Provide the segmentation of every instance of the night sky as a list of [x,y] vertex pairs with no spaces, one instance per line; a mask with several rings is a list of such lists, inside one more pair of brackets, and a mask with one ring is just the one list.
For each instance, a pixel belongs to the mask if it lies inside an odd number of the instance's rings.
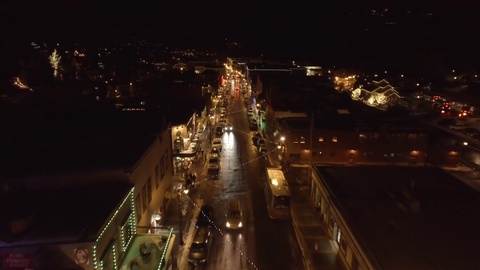
[[[6,23],[6,40],[15,40],[44,39],[58,41],[77,41],[95,43],[116,41],[133,37],[142,37],[182,44],[215,44],[226,39],[245,42],[250,46],[273,55],[290,54],[300,54],[306,58],[315,56],[357,58],[359,62],[371,57],[394,59],[395,54],[414,54],[422,51],[443,52],[449,50],[448,54],[461,59],[478,59],[478,53],[472,57],[471,53],[478,51],[477,37],[473,35],[480,24],[476,11],[476,3],[468,0],[451,1],[441,0],[416,1],[410,0],[399,1],[377,0],[364,1],[344,0],[321,2],[301,0],[295,1],[222,1],[218,0],[202,1],[177,0],[173,1],[150,1],[142,0],[127,2],[120,2],[85,0],[49,0],[45,1],[20,0],[1,3],[7,7],[1,11]],[[405,14],[405,10],[432,11],[436,17],[426,23],[410,20],[386,30],[371,29],[365,34],[360,27],[366,18],[361,16],[373,9],[380,10],[388,7],[392,14],[400,13]],[[395,17],[398,22],[405,19]]]

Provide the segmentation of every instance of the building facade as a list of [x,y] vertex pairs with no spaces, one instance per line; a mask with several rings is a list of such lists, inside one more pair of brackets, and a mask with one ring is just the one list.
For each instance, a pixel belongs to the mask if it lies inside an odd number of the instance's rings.
[[[407,166],[351,166],[311,165],[311,198],[330,238],[338,250],[338,256],[347,270],[388,269],[477,269],[480,265],[479,257],[468,251],[479,249],[477,231],[464,228],[472,228],[478,224],[480,213],[475,205],[480,204],[477,191],[465,184],[440,168]],[[459,243],[455,250],[451,250],[452,243]]]
[[[38,196],[36,202],[39,206],[50,210],[51,214],[40,213],[46,218],[29,218],[33,215],[10,222],[10,240],[0,242],[0,252],[3,269],[9,270],[18,269],[89,269],[93,270],[108,269],[124,269],[120,265],[128,265],[130,270],[134,264],[145,263],[140,252],[143,247],[142,243],[148,243],[144,256],[149,258],[148,266],[152,269],[164,269],[171,264],[171,255],[173,239],[172,229],[166,228],[153,234],[144,234],[137,231],[135,200],[135,188],[129,184],[111,184],[86,187],[67,187],[62,189],[61,193],[52,193],[49,198]],[[79,208],[80,213],[62,211],[61,207],[54,201],[61,201],[71,207]],[[106,187],[111,195],[105,196],[104,191]],[[72,213],[74,220],[72,224]]]
[[354,119],[349,118],[324,120],[318,119],[313,124],[310,118],[287,118],[279,119],[280,125],[280,130],[277,134],[280,139],[280,154],[282,159],[289,163],[309,164],[307,163],[358,164],[370,163],[425,165],[425,159],[428,148],[428,129],[419,125],[412,124],[409,119],[378,119],[374,125],[361,124]]

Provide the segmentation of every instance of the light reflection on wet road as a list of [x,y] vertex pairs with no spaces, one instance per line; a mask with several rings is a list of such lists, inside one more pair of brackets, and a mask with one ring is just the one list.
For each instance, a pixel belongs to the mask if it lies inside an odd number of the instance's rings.
[[[213,205],[215,209],[215,226],[213,234],[213,240],[209,255],[209,259],[204,269],[304,269],[301,259],[301,255],[291,222],[287,221],[274,221],[269,219],[266,208],[266,204],[263,190],[264,184],[264,168],[269,164],[265,158],[259,158],[256,148],[253,146],[251,138],[253,132],[249,131],[245,107],[241,98],[237,97],[231,99],[227,112],[227,123],[233,123],[233,131],[222,134],[223,148],[221,154],[221,168],[217,179],[203,181],[200,185],[198,194],[203,199],[204,203]],[[225,225],[226,219],[227,202],[232,199],[239,199],[242,203],[244,227],[236,231],[227,230]]]

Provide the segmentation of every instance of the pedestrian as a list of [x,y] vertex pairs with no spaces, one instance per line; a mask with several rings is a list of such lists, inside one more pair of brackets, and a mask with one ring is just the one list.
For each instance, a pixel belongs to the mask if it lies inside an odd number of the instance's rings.
[[196,183],[196,178],[197,178],[196,174],[193,174],[192,179],[193,185],[197,184]]

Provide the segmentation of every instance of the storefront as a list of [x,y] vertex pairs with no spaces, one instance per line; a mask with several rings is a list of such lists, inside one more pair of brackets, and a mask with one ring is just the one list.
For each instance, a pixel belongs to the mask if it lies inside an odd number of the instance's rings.
[[184,149],[185,150],[176,151],[174,152],[173,157],[174,167],[175,173],[181,172],[185,172],[189,170],[192,164],[192,163],[196,162],[199,157],[200,149],[200,145],[197,140],[194,142],[189,142],[187,147],[182,149]]
[[203,119],[198,117],[192,117],[187,125],[181,125],[172,127],[172,137],[173,161],[174,173],[186,172],[190,169],[191,165],[201,157],[201,151],[199,135],[197,132],[193,132],[195,129],[195,127],[200,125],[203,127],[205,123],[199,122],[200,123],[195,123],[196,118],[198,120]]

